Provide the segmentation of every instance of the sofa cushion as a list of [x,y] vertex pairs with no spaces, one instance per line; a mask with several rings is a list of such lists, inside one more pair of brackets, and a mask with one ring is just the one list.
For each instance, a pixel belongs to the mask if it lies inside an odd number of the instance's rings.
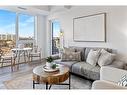
[[55,63],[64,65],[69,67],[70,69],[72,65],[78,62],[76,61],[68,61],[64,62],[60,60],[62,59],[60,59],[54,60]]
[[121,61],[115,60],[111,63],[113,64],[106,65],[108,66],[117,68],[121,69],[125,69],[124,68],[125,63]]
[[80,47],[70,46],[70,48],[74,48],[76,52],[81,52],[81,61],[85,61],[85,54],[84,56],[85,52],[85,48],[84,47]]
[[[99,47],[101,48],[97,47],[86,47],[85,52],[85,56],[84,54],[85,58],[86,59],[88,55],[88,54],[91,49],[96,50],[104,49],[111,53],[112,53],[113,50],[108,48],[103,48]],[[116,52],[115,49],[114,52]]]
[[63,52],[75,52],[75,48],[72,48],[68,47],[70,48],[64,47]]
[[91,49],[87,57],[86,62],[94,66],[96,66],[96,64],[98,60],[100,53],[100,51],[96,50],[98,51]]
[[90,70],[89,75],[89,79],[98,80],[100,79],[100,66],[96,65],[98,66],[96,66]]
[[85,62],[79,62],[74,64],[73,64],[72,68],[72,72],[83,76],[89,79],[91,79],[96,80],[100,78],[100,67],[98,66],[93,66]]
[[98,60],[98,65],[101,66],[105,66],[111,64],[115,57],[115,54],[110,53],[103,49],[101,50],[101,54]]

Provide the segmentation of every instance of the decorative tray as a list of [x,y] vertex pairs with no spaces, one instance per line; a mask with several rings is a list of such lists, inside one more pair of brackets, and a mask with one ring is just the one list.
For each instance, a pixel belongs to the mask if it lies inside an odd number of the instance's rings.
[[45,64],[43,67],[43,70],[46,72],[52,72],[59,71],[59,68],[54,68],[56,69],[51,68],[47,68]]

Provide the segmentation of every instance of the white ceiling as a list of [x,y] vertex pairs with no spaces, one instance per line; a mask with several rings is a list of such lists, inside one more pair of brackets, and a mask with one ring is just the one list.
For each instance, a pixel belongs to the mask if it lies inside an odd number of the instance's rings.
[[51,7],[51,6],[44,5],[42,6],[31,6],[34,8],[40,9],[41,10],[50,11]]
[[46,6],[42,5],[44,6],[31,6],[40,10],[43,10],[48,11],[52,13],[53,12],[59,12],[67,10],[71,8],[73,6],[71,6],[67,5],[69,6],[65,5],[67,6],[63,5],[60,6],[56,5],[58,6],[52,5],[54,6],[48,5],[50,6]]
[[58,12],[60,12],[68,10],[73,6],[63,6],[65,5],[61,6],[54,6],[46,5],[42,5],[40,6],[0,6],[0,9],[4,9],[18,12],[22,12],[31,14],[36,15],[47,15],[51,13]]

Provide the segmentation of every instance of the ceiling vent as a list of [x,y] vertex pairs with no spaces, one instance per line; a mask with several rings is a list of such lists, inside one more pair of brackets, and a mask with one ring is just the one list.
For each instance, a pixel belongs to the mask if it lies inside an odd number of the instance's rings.
[[22,10],[27,10],[27,8],[19,7],[18,8]]
[[71,6],[67,5],[65,5],[64,8],[69,9],[71,9]]

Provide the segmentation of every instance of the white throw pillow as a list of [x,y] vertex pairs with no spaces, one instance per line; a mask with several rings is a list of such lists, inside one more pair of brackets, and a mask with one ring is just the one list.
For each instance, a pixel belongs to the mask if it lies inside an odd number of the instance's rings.
[[98,65],[101,66],[105,66],[111,64],[115,57],[115,54],[110,53],[103,49],[102,48],[100,56],[98,60]]
[[122,77],[118,82],[119,87],[120,86],[125,86],[123,87],[127,86],[127,76],[125,75],[123,76]]
[[100,54],[100,50],[94,50],[92,48],[88,54],[86,61],[88,63],[94,66],[96,66],[96,64],[98,60]]

